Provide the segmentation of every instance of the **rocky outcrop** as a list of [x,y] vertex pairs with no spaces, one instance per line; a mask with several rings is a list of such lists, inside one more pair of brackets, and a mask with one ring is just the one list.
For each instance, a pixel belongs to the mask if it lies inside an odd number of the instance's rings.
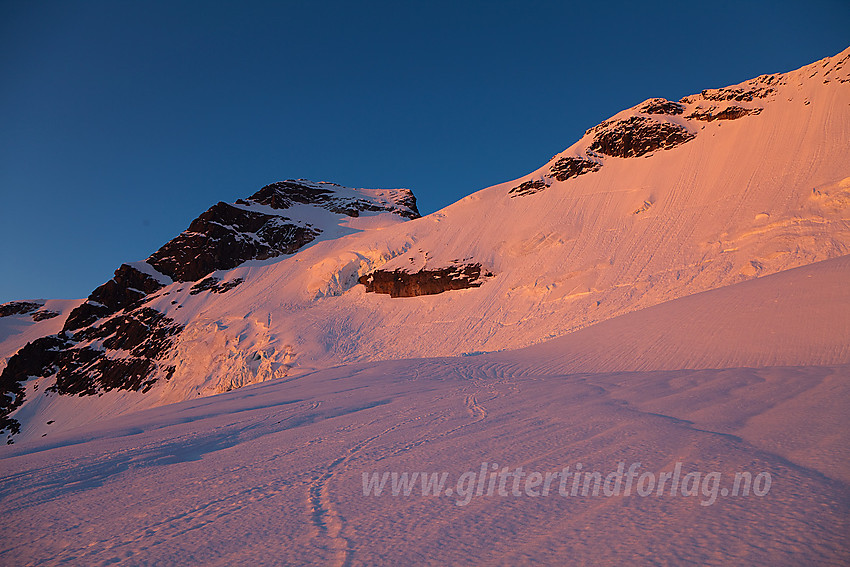
[[16,315],[22,315],[34,312],[42,307],[43,303],[24,301],[14,301],[9,303],[0,304],[0,318]]
[[60,314],[59,312],[46,309],[43,309],[32,314],[31,317],[35,322],[39,322],[45,320],[51,319],[59,316]]
[[601,163],[588,159],[577,157],[563,157],[558,160],[550,167],[550,172],[556,180],[562,181],[588,173],[597,171],[602,167]]
[[653,203],[649,200],[645,200],[641,206],[632,212],[636,215],[643,213],[647,211],[652,207]]
[[204,291],[208,291],[214,293],[224,293],[236,287],[244,281],[243,278],[236,278],[229,281],[223,282],[218,278],[211,276],[197,283],[190,289],[189,294],[192,295],[196,295]]
[[122,264],[115,272],[113,278],[95,289],[89,296],[85,302],[73,310],[66,321],[63,330],[72,331],[82,328],[95,322],[100,318],[105,317],[139,301],[151,293],[164,287],[163,283],[155,277],[127,264]]
[[9,415],[24,402],[25,398],[24,384],[30,377],[41,376],[55,367],[54,362],[68,342],[59,336],[54,335],[41,338],[27,344],[11,357],[6,367],[0,376],[0,430],[10,434],[7,443],[11,443],[11,436],[20,432],[20,423]]
[[707,89],[696,95],[692,95],[684,97],[680,100],[681,103],[688,104],[701,100],[714,101],[726,101],[749,102],[758,99],[764,99],[776,93],[776,87],[784,83],[785,79],[780,75],[763,75],[745,83],[740,86],[736,86],[713,89]]
[[[557,181],[562,181],[588,173],[597,171],[603,166],[599,162],[581,157],[567,156],[559,159],[550,166],[550,173]],[[531,195],[547,189],[550,185],[547,181],[540,179],[536,180],[528,180],[509,190],[508,194],[513,198],[515,197]]]
[[220,202],[209,209],[192,222],[187,230],[155,252],[147,261],[155,269],[177,281],[198,281],[214,271],[231,269],[249,260],[265,259],[296,252],[321,234],[321,228],[281,214],[296,205],[310,205],[322,208],[335,214],[357,217],[364,212],[388,212],[411,219],[420,217],[415,198],[410,190],[402,189],[381,191],[376,195],[360,196],[352,190],[330,183],[314,183],[301,180],[288,180],[267,185],[248,198],[237,200],[235,204]]
[[661,98],[654,98],[646,101],[638,108],[639,112],[652,115],[653,114],[676,115],[684,113],[684,107],[682,104],[674,102]]
[[846,71],[842,72],[843,68],[846,66],[850,67],[850,65],[847,65],[850,60],[850,53],[836,62],[824,72],[823,79],[823,83],[825,84],[829,83],[832,79],[834,79],[841,83],[850,82],[850,76]]
[[411,191],[404,189],[387,190],[383,192],[385,199],[378,201],[342,195],[337,191],[343,187],[332,183],[314,183],[303,180],[288,180],[267,185],[246,200],[237,200],[236,203],[246,205],[253,203],[269,206],[274,209],[285,210],[296,204],[303,204],[319,206],[334,213],[357,217],[362,212],[390,212],[406,218],[413,219],[420,217],[415,197]]
[[47,309],[42,309],[45,304],[41,302],[25,301],[15,301],[1,304],[0,305],[0,318],[18,315],[29,315],[34,322],[39,322],[45,320],[54,318],[60,316],[59,312]]
[[360,277],[358,281],[366,287],[367,292],[387,294],[394,298],[437,294],[449,291],[479,287],[484,283],[484,279],[494,275],[483,269],[480,263],[455,265],[431,270],[424,269],[416,272],[377,270]]
[[157,359],[161,358],[172,346],[171,338],[183,329],[166,315],[152,308],[144,306],[107,319],[101,324],[87,328],[69,337],[74,344],[64,351],[57,364],[56,383],[51,389],[61,394],[93,394],[114,389],[143,390],[150,387],[155,380],[148,378],[157,365]]
[[508,194],[512,197],[522,196],[534,194],[548,188],[549,186],[545,181],[539,180],[531,180],[522,183],[519,185],[509,190]]
[[587,132],[595,135],[590,145],[590,150],[609,156],[625,158],[638,157],[660,149],[670,149],[693,139],[695,135],[682,126],[673,122],[666,122],[640,116],[633,116],[627,119],[606,121]]
[[751,115],[756,115],[761,112],[762,108],[754,108],[750,109],[734,105],[719,109],[713,107],[706,109],[697,108],[685,118],[709,122],[716,120],[732,120]]
[[[47,390],[66,395],[94,395],[114,389],[147,391],[155,381],[153,376],[160,366],[159,361],[172,347],[172,337],[181,331],[182,327],[163,314],[149,307],[140,307],[111,317],[73,333],[65,332],[41,338],[29,343],[10,358],[0,378],[0,428],[11,433],[18,433],[18,423],[9,415],[24,402],[24,383],[32,377],[55,377],[56,382]],[[162,368],[167,377],[174,368]]]
[[726,101],[749,102],[760,98],[764,98],[775,92],[775,89],[767,87],[749,89],[739,88],[727,88],[703,90],[700,94],[704,100],[717,101]]
[[147,262],[159,271],[177,281],[196,281],[216,270],[231,269],[249,260],[262,259],[293,253],[316,238],[321,233],[320,229],[279,216],[249,210],[220,201],[193,221],[188,229],[162,247],[149,257]]

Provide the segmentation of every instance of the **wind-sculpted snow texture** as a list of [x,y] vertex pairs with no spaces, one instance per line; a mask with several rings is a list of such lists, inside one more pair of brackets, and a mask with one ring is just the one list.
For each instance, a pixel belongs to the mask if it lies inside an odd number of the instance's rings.
[[[706,90],[674,102],[655,97],[615,114],[528,175],[477,192],[444,209],[420,218],[411,191],[354,189],[302,180],[275,183],[234,204],[218,203],[190,224],[189,228],[142,262],[128,263],[70,314],[36,323],[27,318],[27,335],[8,334],[3,343],[2,408],[4,419],[19,422],[21,441],[43,433],[51,411],[71,415],[70,421],[53,423],[52,432],[148,407],[220,393],[264,380],[294,378],[337,365],[428,356],[451,356],[516,349],[562,337],[631,312],[850,253],[850,68],[847,51],[794,71],[762,76],[733,86]],[[30,314],[17,314],[3,319],[22,321]]]

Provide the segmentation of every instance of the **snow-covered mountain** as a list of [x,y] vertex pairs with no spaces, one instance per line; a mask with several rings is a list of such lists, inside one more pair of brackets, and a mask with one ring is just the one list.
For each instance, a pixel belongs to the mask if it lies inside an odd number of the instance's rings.
[[411,191],[353,189],[301,180],[271,184],[244,200],[214,205],[145,261],[126,264],[61,321],[62,328],[44,326],[42,337],[9,334],[2,344],[3,427],[25,438],[42,434],[47,420],[59,431],[106,416],[227,391],[246,385],[348,363],[428,356],[454,356],[527,347],[652,305],[850,253],[850,50],[789,73],[766,75],[729,87],[705,90],[677,102],[650,98],[588,130],[580,140],[526,176],[476,192],[441,211],[420,218]]
[[[72,416],[51,407],[54,423],[24,420],[26,440],[0,449],[3,467],[0,477],[0,560],[3,564],[90,565],[579,565],[848,565],[849,438],[847,410],[850,391],[850,255],[666,302],[526,349],[471,356],[367,362],[324,369],[292,379],[269,381],[212,397],[188,400],[62,431],[60,424]],[[557,480],[547,494],[532,483],[513,492],[473,491],[462,479],[481,474],[487,470],[524,471],[526,478],[584,467],[583,488],[563,493]],[[616,494],[590,492],[590,471],[613,474],[620,462],[643,476],[683,469],[680,487]],[[409,471],[420,476],[394,496],[389,481],[381,495],[364,492],[364,475]],[[734,493],[734,479],[741,472],[772,479],[769,491]],[[424,476],[444,475],[443,490],[425,491]],[[105,400],[86,396],[75,411],[96,411]]]

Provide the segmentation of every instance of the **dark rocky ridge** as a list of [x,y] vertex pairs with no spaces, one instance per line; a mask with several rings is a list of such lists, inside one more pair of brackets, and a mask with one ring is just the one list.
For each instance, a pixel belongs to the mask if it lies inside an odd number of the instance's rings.
[[[140,307],[103,320],[97,325],[88,326],[74,333],[63,332],[38,339],[26,345],[11,357],[0,378],[0,429],[13,434],[19,432],[19,424],[8,415],[23,403],[25,395],[23,385],[29,378],[54,376],[57,382],[47,390],[66,395],[94,395],[114,389],[147,391],[156,380],[151,377],[159,367],[159,359],[168,352],[172,345],[172,337],[181,331],[182,327],[163,314],[149,307]],[[164,368],[169,378],[174,368]],[[116,352],[116,357],[111,357],[108,351]],[[95,346],[98,341],[103,347]]]
[[738,106],[731,106],[718,110],[713,107],[706,109],[697,109],[685,118],[709,122],[716,120],[732,120],[751,115],[756,115],[760,113],[762,109],[758,108],[749,109]]
[[249,260],[260,260],[296,252],[321,234],[321,229],[280,215],[248,210],[251,205],[263,205],[275,210],[285,211],[296,204],[315,205],[336,214],[357,217],[363,212],[390,212],[409,219],[420,218],[415,198],[409,190],[387,190],[388,198],[383,202],[377,202],[361,197],[352,197],[337,193],[334,188],[343,189],[336,184],[288,180],[267,185],[245,200],[241,199],[234,204],[219,202],[194,220],[186,231],[167,243],[148,258],[147,262],[158,271],[177,281],[197,281],[214,271],[231,269]]
[[607,121],[587,131],[595,134],[589,149],[608,156],[625,158],[641,156],[659,149],[668,149],[690,141],[695,135],[682,126],[672,122],[664,122],[641,116],[633,116],[627,119]]
[[539,180],[528,180],[509,190],[511,198],[519,196],[531,195],[550,187],[545,181]]
[[284,217],[246,210],[223,202],[219,202],[194,220],[186,231],[167,243],[148,258],[147,262],[161,273],[181,282],[196,281],[216,270],[231,269],[249,260],[265,259],[295,252],[313,240],[321,233],[321,229],[291,221]]
[[24,402],[25,398],[24,384],[30,377],[43,375],[56,367],[55,362],[59,354],[68,342],[59,335],[50,335],[28,343],[11,357],[6,367],[0,376],[0,430],[9,434],[7,443],[11,443],[11,436],[20,432],[20,423],[9,415]]
[[411,191],[402,189],[387,191],[393,195],[392,204],[381,205],[362,198],[341,197],[332,188],[341,186],[330,183],[315,184],[289,180],[267,185],[246,200],[239,199],[235,203],[245,205],[251,202],[269,206],[274,209],[285,210],[297,203],[320,206],[334,213],[357,217],[363,211],[377,212],[386,211],[411,219],[420,218],[415,197]]
[[560,181],[564,181],[570,178],[588,173],[597,171],[602,167],[601,163],[588,159],[577,157],[562,157],[550,167],[550,171],[554,178]]
[[0,305],[0,318],[16,315],[22,315],[34,312],[42,307],[43,303],[24,301],[13,301]]
[[142,272],[127,264],[122,264],[115,272],[113,278],[95,289],[89,296],[86,301],[71,312],[63,327],[64,331],[72,331],[89,325],[101,318],[116,312],[139,301],[151,293],[165,286],[151,275]]
[[480,278],[494,275],[483,269],[480,263],[474,263],[453,266],[431,270],[421,270],[417,272],[408,272],[400,270],[387,271],[379,269],[360,277],[358,281],[366,287],[367,292],[387,294],[394,298],[438,294],[448,291],[479,287],[485,282]]
[[60,312],[44,309],[31,314],[32,321],[39,322],[45,320],[54,318],[59,316]]
[[213,293],[224,293],[236,287],[244,281],[243,278],[236,278],[227,282],[223,282],[218,278],[210,276],[192,286],[189,292],[190,295],[196,295],[204,291],[209,291]]
[[682,104],[674,102],[661,98],[655,98],[647,101],[639,108],[639,112],[647,114],[655,114],[676,115],[684,113],[684,107]]

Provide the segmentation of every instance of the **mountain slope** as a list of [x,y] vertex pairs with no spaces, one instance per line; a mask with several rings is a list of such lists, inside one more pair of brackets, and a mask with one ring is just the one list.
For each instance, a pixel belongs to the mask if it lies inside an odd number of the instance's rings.
[[[149,258],[147,266],[123,268],[70,317],[64,332],[20,351],[1,376],[5,392],[20,392],[31,375],[63,393],[99,394],[108,389],[148,389],[144,407],[220,392],[252,382],[350,362],[500,350],[528,346],[632,311],[681,297],[850,253],[850,49],[790,73],[763,76],[731,87],[707,90],[676,102],[652,98],[592,128],[577,142],[525,177],[482,190],[425,218],[417,218],[408,193],[378,195],[357,211],[376,211],[352,219],[344,206],[326,208],[281,195],[281,205],[311,207],[289,213],[283,230],[274,196],[257,193],[246,204],[218,205],[194,221],[189,230]],[[346,227],[313,239],[309,215],[319,210],[333,227],[343,217]],[[314,189],[322,185],[296,181],[296,185]]]
[[[170,379],[176,368],[166,360],[173,351],[174,337],[185,331],[179,314],[150,306],[152,299],[185,291],[187,297],[225,293],[244,282],[240,277],[221,278],[217,274],[252,260],[264,260],[294,253],[315,242],[362,230],[391,225],[403,219],[420,217],[412,193],[406,189],[388,190],[352,189],[333,184],[293,180],[268,185],[247,199],[231,204],[219,202],[193,221],[188,229],[156,251],[146,261],[121,265],[112,279],[102,285],[64,317],[60,332],[42,324],[39,328],[48,331],[36,339],[32,331],[7,338],[3,345],[11,355],[0,377],[0,428],[16,433],[20,422],[7,416],[26,401],[24,384],[34,378],[51,379],[39,395],[98,395],[111,390],[148,391],[159,378]],[[241,356],[241,374],[227,377],[226,389],[286,374],[285,359],[255,364]],[[184,306],[172,299],[173,312]],[[32,341],[21,348],[23,336]],[[21,310],[10,304],[10,313]],[[31,306],[23,302],[24,313]]]
[[[612,319],[523,350],[524,358],[541,360],[539,371],[551,374],[651,371],[748,367],[825,366],[850,363],[850,256],[843,256],[740,283],[688,296]],[[515,351],[490,354],[492,359],[507,362],[514,357]]]
[[[0,485],[0,562],[16,564],[202,563],[212,565],[480,564],[619,565],[626,563],[724,565],[846,565],[850,469],[847,406],[850,396],[849,331],[846,316],[850,260],[844,257],[687,297],[626,315],[543,345],[470,357],[418,359],[351,364],[144,411],[63,432],[61,421],[98,407],[97,398],[83,399],[74,414],[49,413],[57,422],[24,429],[20,443],[0,449],[4,465]],[[483,472],[521,469],[527,476],[577,470],[614,474],[620,462],[642,474],[699,474],[695,484],[684,481],[660,494],[654,490],[611,495],[582,488],[561,493],[558,479],[545,496],[540,486],[521,482],[518,494],[509,478],[506,492],[474,492],[463,479],[477,478]],[[417,481],[408,494],[363,494],[363,475],[390,473],[446,474],[445,490],[423,494]],[[732,493],[737,473],[771,476],[768,492]],[[584,362],[571,360],[593,332],[613,346]],[[717,350],[726,331],[743,340],[724,359]],[[624,371],[631,351],[662,359],[631,362],[644,371]],[[787,366],[739,368],[734,365],[772,360]],[[677,328],[687,332],[676,349],[665,346]],[[783,347],[800,343],[804,347],[782,359]],[[788,325],[788,316],[805,316],[802,325]],[[625,335],[622,347],[610,338],[612,333]],[[841,308],[823,316],[829,301]],[[776,329],[781,341],[773,341],[768,330]],[[816,348],[819,336],[831,341]],[[741,306],[757,308],[758,318]]]

